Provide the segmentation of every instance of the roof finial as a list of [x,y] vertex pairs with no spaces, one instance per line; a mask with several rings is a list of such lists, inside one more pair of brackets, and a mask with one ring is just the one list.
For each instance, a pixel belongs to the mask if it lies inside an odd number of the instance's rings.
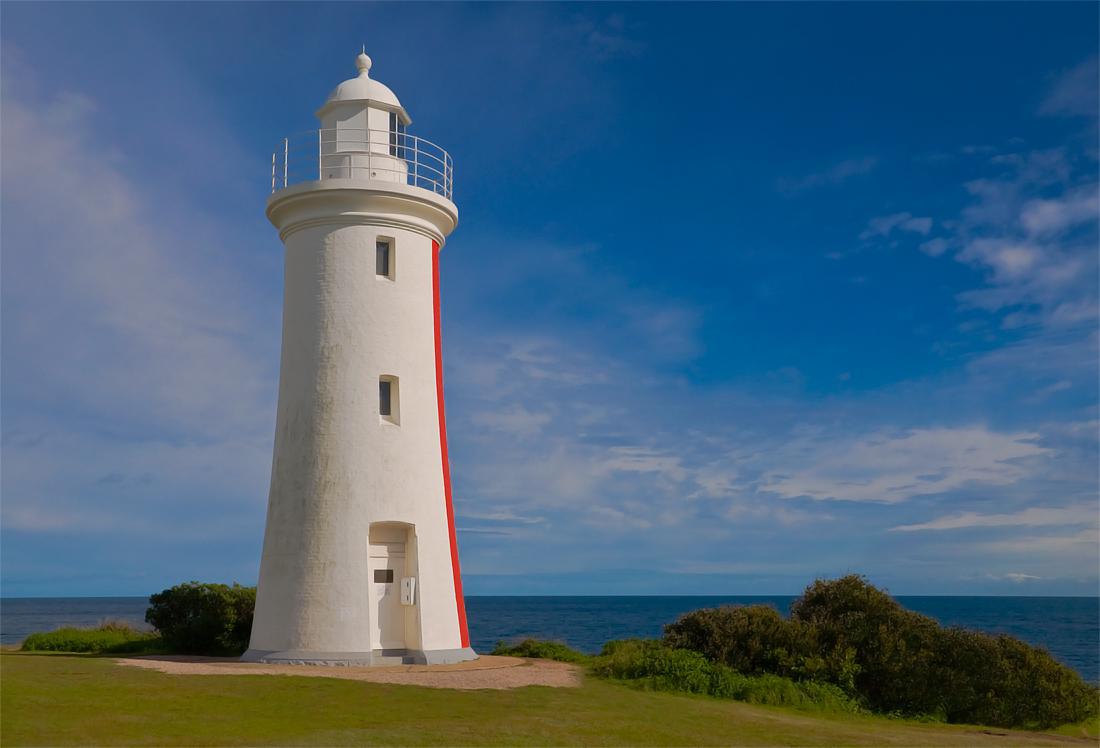
[[360,72],[359,77],[369,77],[369,71],[372,65],[371,58],[365,54],[365,44],[363,47],[363,54],[359,55],[356,60],[356,65]]

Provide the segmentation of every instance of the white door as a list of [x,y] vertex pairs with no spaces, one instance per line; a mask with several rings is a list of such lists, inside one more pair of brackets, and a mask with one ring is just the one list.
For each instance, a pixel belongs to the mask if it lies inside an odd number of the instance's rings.
[[404,614],[400,593],[401,578],[405,575],[404,543],[370,544],[370,585],[371,615],[371,649],[405,649]]

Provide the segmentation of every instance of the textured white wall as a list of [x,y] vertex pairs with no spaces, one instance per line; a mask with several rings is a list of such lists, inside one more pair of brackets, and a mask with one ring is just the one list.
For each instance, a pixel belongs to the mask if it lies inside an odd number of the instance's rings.
[[[280,387],[271,488],[251,651],[370,652],[368,542],[371,523],[397,522],[415,527],[407,553],[418,571],[417,607],[406,616],[410,649],[455,650],[462,647],[454,585],[442,469],[436,378],[432,240],[442,243],[457,217],[452,203],[429,192],[397,184],[368,190],[346,180],[330,180],[283,189],[269,199],[269,214],[287,245]],[[399,378],[400,425],[383,422],[378,413],[378,379],[384,374]],[[380,237],[392,240],[393,281],[375,275],[375,241]]]

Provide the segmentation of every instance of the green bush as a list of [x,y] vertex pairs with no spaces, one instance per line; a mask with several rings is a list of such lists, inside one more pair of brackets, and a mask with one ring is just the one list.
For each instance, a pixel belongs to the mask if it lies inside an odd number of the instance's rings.
[[1044,728],[1089,719],[1100,709],[1100,694],[1075,672],[1054,660],[1046,651],[1005,635],[994,636],[958,628],[942,628],[935,620],[904,609],[885,592],[877,589],[857,574],[831,581],[817,580],[792,607],[792,619],[815,626],[823,649],[854,649],[860,672],[854,677],[857,689],[875,711],[909,714],[941,714],[947,721],[988,724],[1006,727],[1032,725]]
[[773,609],[758,607],[726,607],[689,613],[665,628],[664,645],[700,653],[710,661],[747,674],[771,674],[798,680],[832,684],[855,696],[874,712],[1007,727],[1031,725],[1045,728],[1087,720],[1100,711],[1100,692],[1042,650],[1008,636],[993,636],[957,628],[942,628],[934,619],[909,611],[857,574],[833,581],[816,580],[792,606],[791,619],[784,619]]
[[248,648],[255,606],[256,588],[238,585],[204,584],[193,581],[150,596],[151,607],[147,610],[145,620],[157,629],[169,649],[180,654],[219,655],[240,655]]
[[589,657],[560,643],[539,641],[530,638],[513,647],[507,646],[505,642],[499,640],[490,655],[548,659],[577,664],[583,664],[589,661]]
[[699,652],[712,661],[749,675],[774,674],[789,678],[813,680],[829,680],[855,693],[853,678],[859,667],[854,662],[855,653],[847,649],[834,649],[822,654],[814,626],[783,618],[774,608],[755,605],[750,607],[730,606],[695,611],[684,615],[674,623],[665,626],[664,643],[669,647]]
[[645,689],[707,695],[752,703],[785,706],[835,713],[855,713],[861,711],[859,704],[835,685],[812,682],[798,682],[774,675],[747,675],[712,661],[700,653],[685,649],[672,649],[660,640],[633,640],[608,642],[594,662],[593,672],[601,676],[629,681]]
[[23,643],[21,649],[25,651],[45,651],[126,654],[163,648],[163,642],[159,636],[150,632],[139,632],[127,623],[114,621],[99,623],[95,629],[67,627],[48,633],[36,633],[29,636]]
[[[802,598],[792,603],[791,624],[812,627],[818,640],[818,653],[835,658],[839,652],[852,652],[858,669],[853,678],[855,690],[865,698],[871,708],[877,711],[907,714],[932,713],[940,706],[941,698],[925,698],[937,690],[937,686],[930,683],[943,630],[934,619],[906,610],[885,592],[874,587],[857,574],[831,581],[817,580],[806,589]],[[835,682],[835,673],[825,672],[824,677]]]

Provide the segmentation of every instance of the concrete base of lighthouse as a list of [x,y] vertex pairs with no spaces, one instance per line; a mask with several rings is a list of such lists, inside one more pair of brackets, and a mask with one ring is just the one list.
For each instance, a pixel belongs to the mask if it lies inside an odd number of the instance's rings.
[[477,659],[477,655],[472,648],[468,648],[423,651],[415,650],[381,650],[369,652],[321,652],[287,651],[279,652],[248,649],[239,661],[286,665],[363,666],[373,666],[411,664],[428,665],[451,664]]

